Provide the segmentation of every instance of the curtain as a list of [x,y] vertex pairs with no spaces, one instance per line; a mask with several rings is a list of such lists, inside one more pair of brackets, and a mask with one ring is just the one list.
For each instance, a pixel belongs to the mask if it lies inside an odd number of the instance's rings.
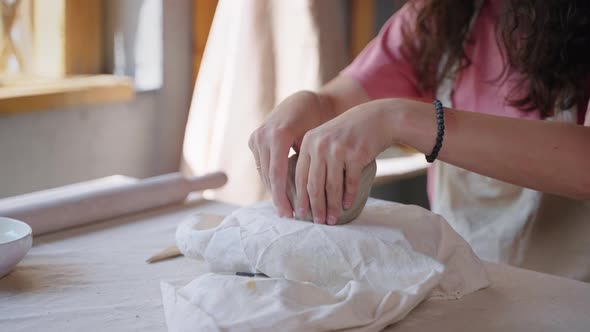
[[228,184],[219,190],[209,193],[208,197],[232,203],[243,205],[270,198],[258,176],[253,157],[248,147],[248,136],[262,124],[275,105],[290,94],[302,89],[316,89],[337,74],[347,62],[344,21],[344,2],[339,0],[220,0],[213,21],[194,92],[185,133],[181,170],[188,175],[197,175],[216,170],[224,170],[228,175]]

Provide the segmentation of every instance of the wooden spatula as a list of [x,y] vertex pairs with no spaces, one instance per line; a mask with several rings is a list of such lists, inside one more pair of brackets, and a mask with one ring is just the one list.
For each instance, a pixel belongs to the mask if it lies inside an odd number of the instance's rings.
[[161,251],[150,257],[145,261],[148,263],[153,263],[177,257],[182,256],[182,254],[178,248],[174,245],[167,248]]
[[[190,217],[193,218],[199,218],[199,222],[192,226],[196,229],[203,230],[213,228],[218,226],[222,222],[225,217],[224,215],[220,215],[207,213],[197,213]],[[161,251],[150,257],[145,261],[148,263],[153,263],[177,257],[182,256],[181,251],[176,247],[178,246],[173,245]]]

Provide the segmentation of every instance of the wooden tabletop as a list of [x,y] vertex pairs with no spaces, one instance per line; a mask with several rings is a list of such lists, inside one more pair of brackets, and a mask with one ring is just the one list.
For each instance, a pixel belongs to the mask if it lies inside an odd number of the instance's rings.
[[[237,207],[217,202],[197,201],[190,203],[98,223],[42,236],[34,239],[34,246],[27,256],[10,275],[0,280],[0,331],[82,331],[89,330],[112,331],[166,331],[159,282],[164,281],[177,285],[184,285],[206,270],[205,263],[182,257],[149,265],[144,261],[155,253],[173,244],[176,227],[182,219],[195,212],[227,214]],[[492,286],[454,301],[429,300],[421,304],[399,323],[387,329],[394,331],[590,331],[590,284],[506,266],[485,263],[492,282]]]

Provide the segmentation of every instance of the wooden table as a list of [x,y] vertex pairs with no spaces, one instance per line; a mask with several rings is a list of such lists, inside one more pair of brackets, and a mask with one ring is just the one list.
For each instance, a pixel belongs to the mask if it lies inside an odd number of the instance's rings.
[[[0,280],[0,331],[166,331],[159,282],[166,281],[176,285],[184,285],[206,269],[203,263],[182,257],[149,265],[144,260],[154,253],[174,243],[175,228],[183,218],[198,211],[220,214],[227,214],[237,207],[222,203],[201,200],[181,205],[116,219],[46,235],[34,239],[34,246],[27,256],[10,275]],[[466,296],[456,301],[431,300],[424,302],[399,323],[387,329],[394,331],[590,331],[590,284],[500,265],[486,263],[493,285],[489,288]]]

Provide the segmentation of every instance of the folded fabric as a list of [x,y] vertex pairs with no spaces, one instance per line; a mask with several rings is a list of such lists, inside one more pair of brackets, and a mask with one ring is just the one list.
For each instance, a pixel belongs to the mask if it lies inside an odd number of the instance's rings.
[[[161,283],[167,324],[170,331],[253,331],[302,331],[378,331],[399,320],[426,298],[454,299],[490,285],[482,264],[465,241],[451,228],[443,218],[419,207],[370,199],[360,216],[350,224],[337,226],[318,225],[309,222],[279,218],[270,202],[265,202],[239,209],[224,219],[220,225],[213,228],[197,216],[182,223],[177,230],[177,245],[186,257],[206,260],[211,272],[200,276],[184,287],[177,289],[167,283]],[[238,277],[235,272],[262,273],[268,277]]]

